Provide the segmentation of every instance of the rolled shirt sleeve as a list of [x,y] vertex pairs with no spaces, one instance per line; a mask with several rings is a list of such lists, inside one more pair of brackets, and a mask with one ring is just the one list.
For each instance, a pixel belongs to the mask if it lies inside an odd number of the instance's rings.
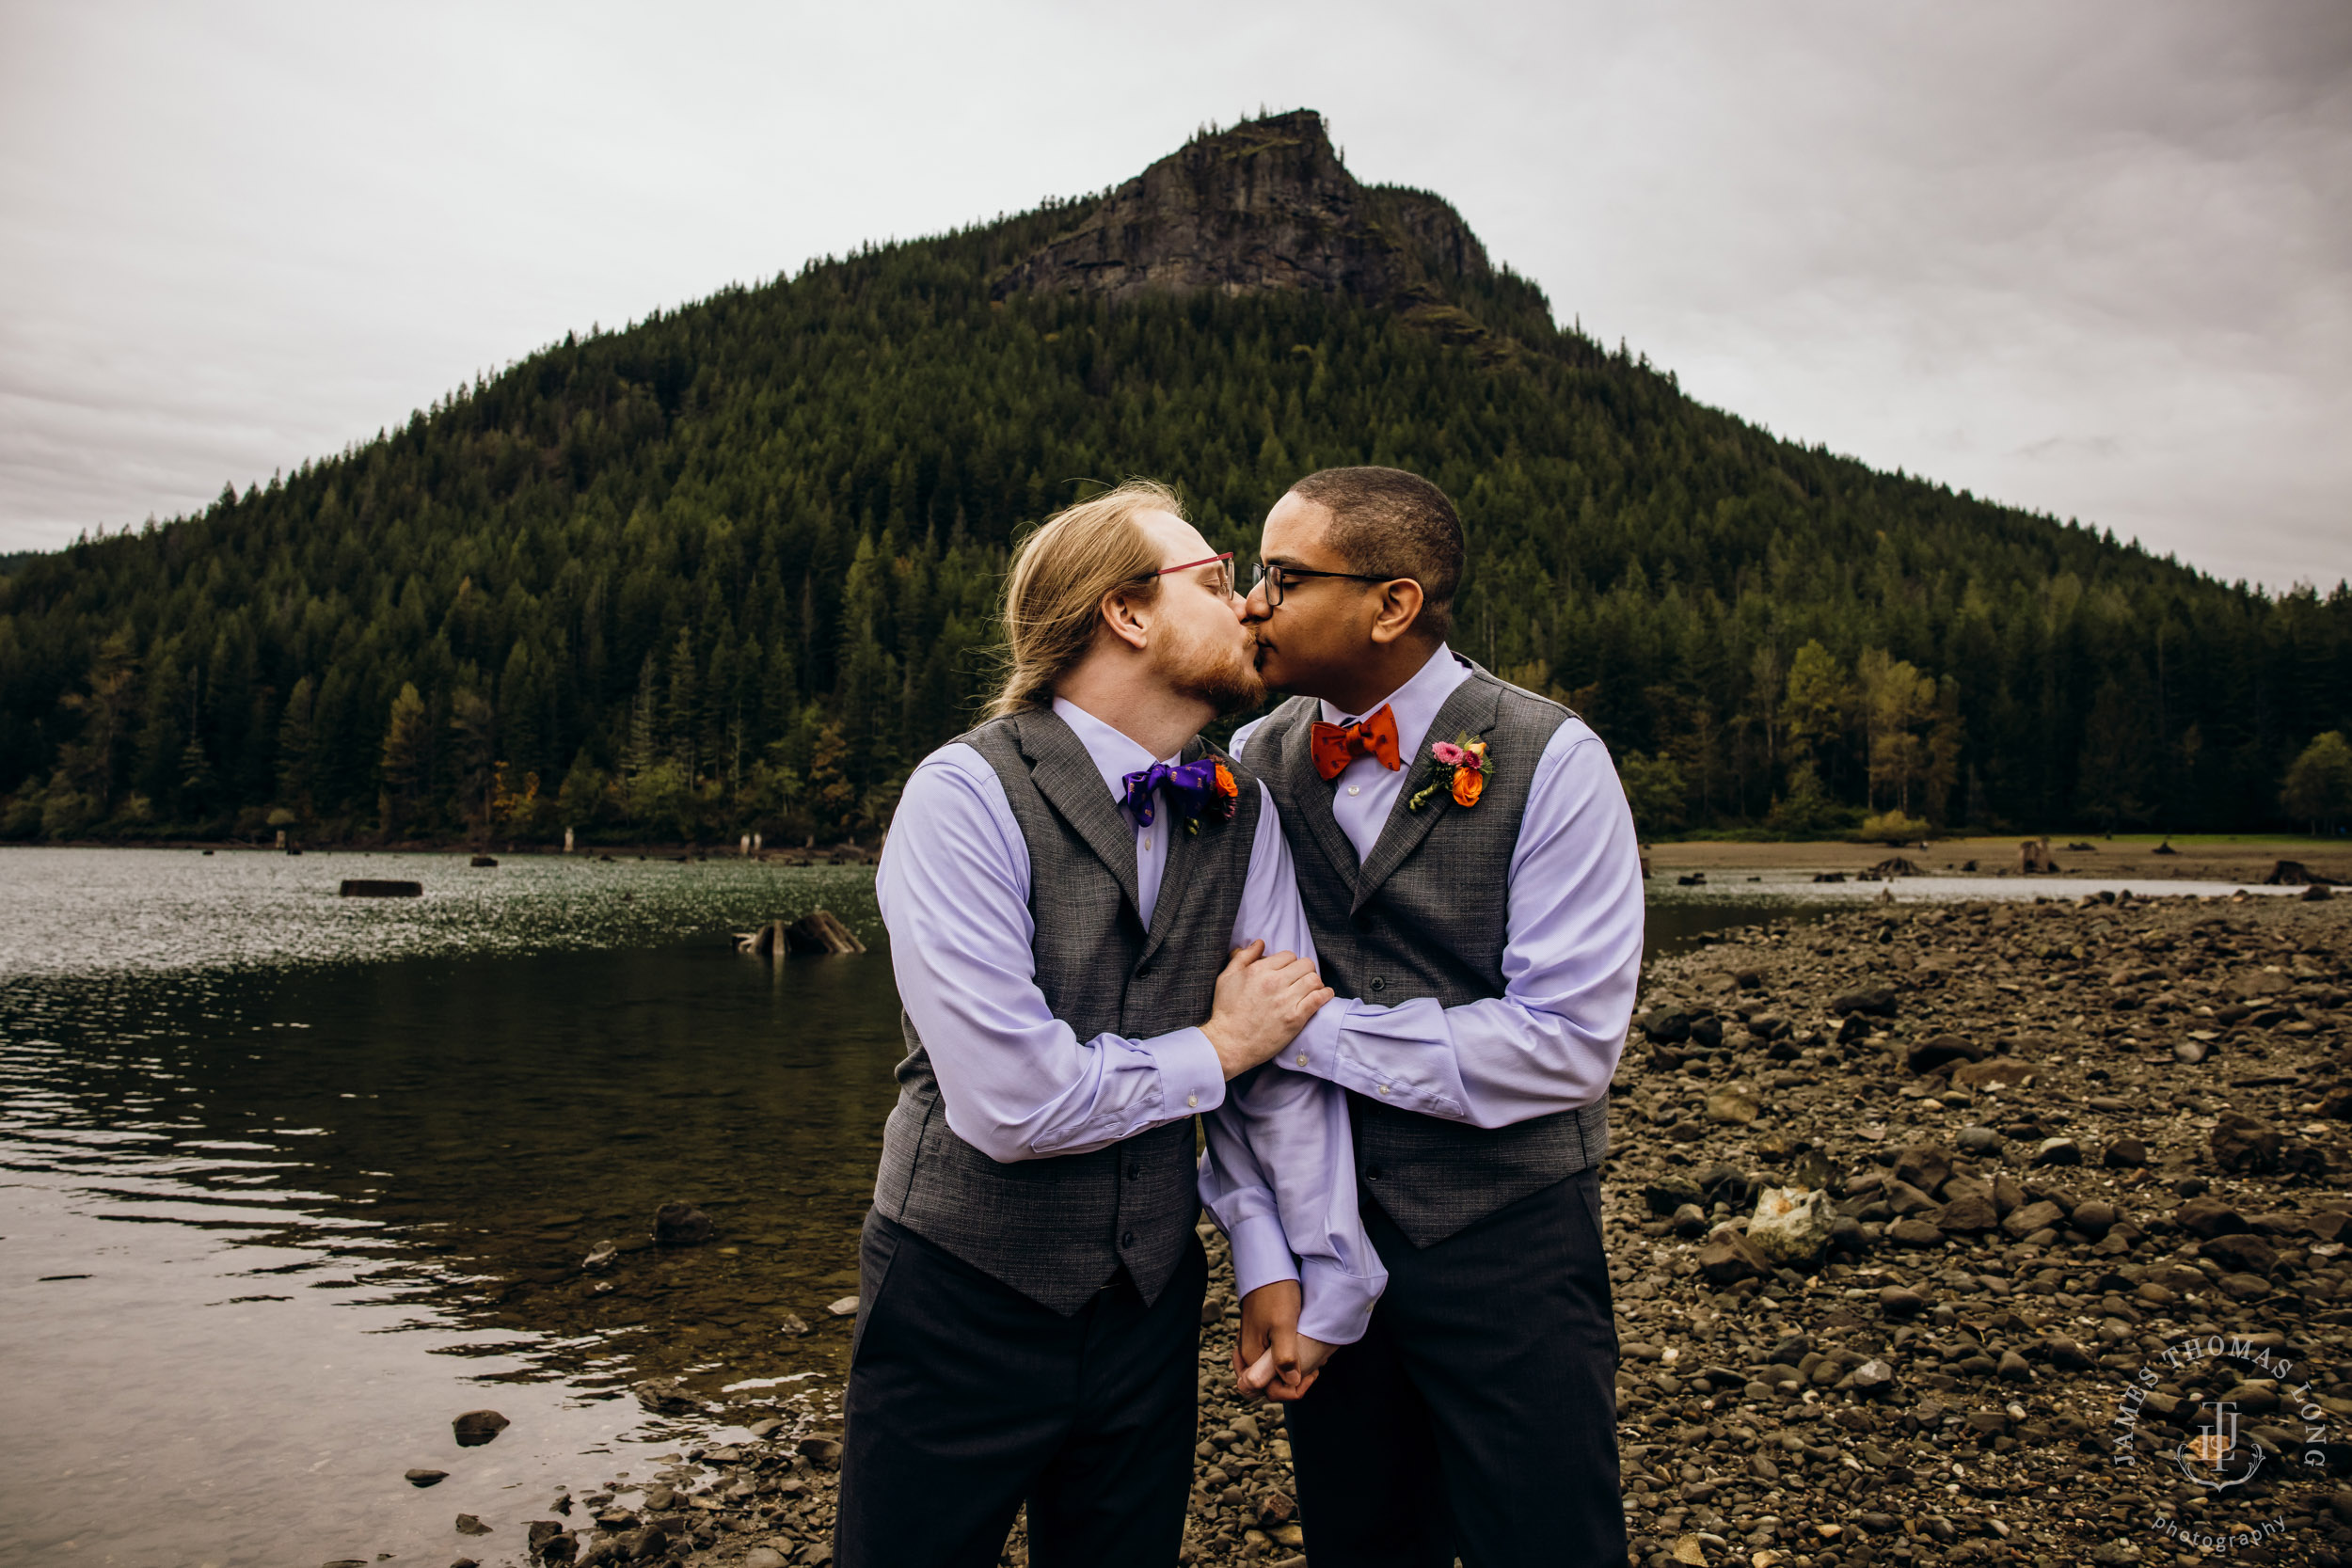
[[[1388,1276],[1365,1233],[1358,1202],[1346,1096],[1334,1085],[1304,1072],[1277,1072],[1262,1067],[1236,1078],[1223,1105],[1206,1118],[1200,1185],[1202,1202],[1232,1241],[1237,1288],[1243,1296],[1265,1284],[1295,1277],[1302,1282],[1301,1332],[1328,1344],[1346,1344],[1360,1338]],[[1261,784],[1262,807],[1245,894],[1232,936],[1234,947],[1263,940],[1268,953],[1290,951],[1314,962],[1314,951],[1274,802]],[[1337,999],[1324,1007],[1285,1051],[1285,1058],[1311,1059],[1337,1047],[1347,1003]]]
[[1636,993],[1645,924],[1638,847],[1629,810],[1603,743],[1579,720],[1558,729],[1540,761],[1509,870],[1502,995],[1449,1008],[1428,997],[1391,1006],[1340,1001],[1334,1050],[1279,1057],[1281,1066],[1422,1114],[1491,1129],[1592,1103],[1605,1096],[1623,1048]]
[[1003,1163],[1089,1151],[1225,1103],[1226,1085],[1215,1050],[1198,1027],[1138,1039],[1107,1033],[1084,1041],[1051,1012],[1036,981],[1028,855],[1000,780],[972,747],[953,744],[933,753],[909,777],[877,875],[878,902],[891,936],[891,960],[900,999],[928,1050],[951,1130],[991,1158]]

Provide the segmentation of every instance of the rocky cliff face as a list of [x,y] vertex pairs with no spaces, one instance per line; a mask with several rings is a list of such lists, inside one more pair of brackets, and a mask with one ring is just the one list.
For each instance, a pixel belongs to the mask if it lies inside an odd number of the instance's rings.
[[1197,140],[1117,188],[1065,232],[1001,275],[993,290],[996,297],[1025,291],[1093,293],[1122,301],[1144,293],[1284,289],[1341,293],[1413,311],[1460,315],[1446,303],[1448,282],[1486,277],[1489,264],[1482,245],[1448,203],[1423,192],[1361,185],[1341,164],[1319,114],[1304,110],[1247,123]]

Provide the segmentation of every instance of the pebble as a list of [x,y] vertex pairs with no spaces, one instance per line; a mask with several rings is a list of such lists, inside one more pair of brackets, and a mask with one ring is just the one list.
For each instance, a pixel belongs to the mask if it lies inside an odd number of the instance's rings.
[[662,1204],[657,1211],[652,1227],[652,1238],[657,1245],[670,1247],[706,1244],[715,1238],[715,1227],[708,1216],[693,1205],[680,1201]]
[[480,1447],[491,1442],[511,1424],[508,1418],[495,1410],[484,1409],[463,1413],[454,1418],[452,1424],[454,1439],[460,1447]]

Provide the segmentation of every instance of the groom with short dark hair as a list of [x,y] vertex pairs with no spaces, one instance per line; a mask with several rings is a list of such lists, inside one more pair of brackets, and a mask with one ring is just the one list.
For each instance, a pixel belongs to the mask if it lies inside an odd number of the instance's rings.
[[[1362,1339],[1325,1360],[1319,1384],[1303,1399],[1285,1386],[1302,1514],[1314,1568],[1502,1568],[1623,1563],[1626,1550],[1614,1425],[1615,1334],[1601,1231],[1598,1166],[1607,1148],[1607,1094],[1630,1019],[1644,931],[1635,832],[1602,742],[1566,707],[1494,677],[1444,642],[1465,552],[1459,516],[1438,486],[1401,469],[1353,467],[1311,474],[1278,501],[1263,525],[1259,577],[1246,606],[1267,685],[1297,695],[1235,736],[1235,752],[1268,784],[1290,841],[1322,974],[1346,1001],[1322,1009],[1277,1061],[1348,1092],[1360,1207],[1390,1279]],[[1266,1368],[1311,1364],[1320,1350],[1272,1291],[1245,1300],[1240,1362],[1273,1353],[1244,1383],[1264,1384]]]

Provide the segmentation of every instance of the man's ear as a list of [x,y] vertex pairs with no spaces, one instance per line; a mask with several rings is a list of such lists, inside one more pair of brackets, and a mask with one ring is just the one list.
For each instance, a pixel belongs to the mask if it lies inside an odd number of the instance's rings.
[[1105,594],[1098,608],[1101,623],[1114,639],[1139,652],[1147,648],[1150,606],[1137,601],[1128,587],[1122,586]]
[[1384,645],[1404,637],[1417,624],[1423,603],[1423,591],[1418,582],[1409,578],[1400,578],[1382,584],[1376,615],[1370,628],[1371,641]]

